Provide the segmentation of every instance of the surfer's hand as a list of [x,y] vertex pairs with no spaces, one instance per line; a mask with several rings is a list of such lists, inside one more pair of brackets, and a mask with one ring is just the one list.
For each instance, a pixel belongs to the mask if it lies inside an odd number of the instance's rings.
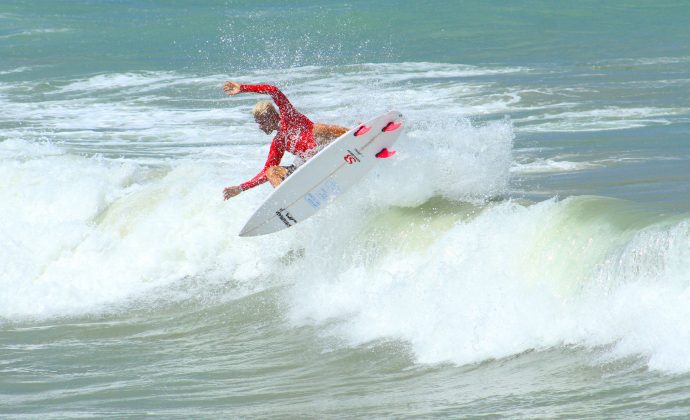
[[229,95],[235,95],[239,93],[240,93],[240,84],[231,81],[227,81],[223,86],[223,90]]
[[224,191],[224,200],[227,200],[241,193],[242,191],[240,187],[238,186],[230,186],[232,187],[225,188]]

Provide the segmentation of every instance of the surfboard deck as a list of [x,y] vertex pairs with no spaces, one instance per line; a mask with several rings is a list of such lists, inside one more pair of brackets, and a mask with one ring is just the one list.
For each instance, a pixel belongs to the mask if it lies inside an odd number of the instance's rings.
[[389,149],[394,143],[403,131],[402,122],[402,114],[396,111],[390,111],[356,127],[335,140],[298,168],[273,191],[248,220],[239,235],[244,237],[264,235],[288,228],[308,218],[330,204],[333,200],[352,187],[374,167],[379,159],[392,156],[394,152]]

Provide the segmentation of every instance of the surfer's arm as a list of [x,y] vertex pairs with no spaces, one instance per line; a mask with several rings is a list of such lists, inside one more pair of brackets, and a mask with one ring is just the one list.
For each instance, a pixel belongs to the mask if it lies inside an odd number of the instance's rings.
[[255,177],[239,186],[242,191],[252,188],[266,182],[267,181],[266,172],[268,168],[274,166],[278,166],[280,163],[284,154],[284,150],[278,147],[275,140],[271,145],[267,159],[262,171],[258,173]]
[[239,92],[250,92],[262,94],[268,94],[273,100],[278,107],[281,115],[288,117],[298,112],[283,93],[276,87],[268,84],[258,84],[254,85],[250,84],[239,85]]
[[231,81],[227,81],[223,87],[224,91],[229,95],[236,95],[242,92],[250,92],[262,94],[269,94],[278,107],[282,115],[284,112],[288,113],[297,112],[286,96],[275,86],[266,84],[241,84]]

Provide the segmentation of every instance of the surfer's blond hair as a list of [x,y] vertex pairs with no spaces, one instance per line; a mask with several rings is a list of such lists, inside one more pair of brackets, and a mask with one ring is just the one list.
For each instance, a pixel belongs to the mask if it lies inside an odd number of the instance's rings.
[[277,111],[274,107],[271,101],[259,101],[254,107],[252,112],[255,119],[263,118],[269,114],[279,115]]

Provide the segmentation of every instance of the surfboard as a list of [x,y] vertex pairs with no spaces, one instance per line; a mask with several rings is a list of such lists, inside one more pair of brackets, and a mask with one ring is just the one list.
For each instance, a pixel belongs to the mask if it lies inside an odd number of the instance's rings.
[[392,156],[395,152],[389,149],[402,133],[403,115],[396,111],[390,111],[356,127],[335,140],[298,168],[271,193],[248,220],[238,235],[243,237],[264,235],[291,227],[303,221],[327,206],[339,196],[352,187],[376,165],[378,160]]

